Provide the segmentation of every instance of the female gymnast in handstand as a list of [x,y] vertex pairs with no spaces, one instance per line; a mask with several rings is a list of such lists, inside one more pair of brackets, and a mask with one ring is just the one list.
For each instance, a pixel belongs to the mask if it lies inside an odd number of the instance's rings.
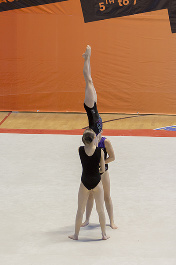
[[[103,150],[105,155],[105,171],[101,176],[101,178],[104,190],[104,198],[106,207],[110,221],[110,225],[112,229],[117,229],[117,227],[114,222],[113,211],[113,207],[111,198],[110,193],[110,181],[108,169],[108,163],[109,163],[115,160],[115,156],[113,148],[111,142],[106,138],[101,136],[102,132],[102,120],[98,112],[96,104],[97,104],[97,96],[96,91],[94,87],[91,75],[90,62],[91,51],[91,47],[87,44],[86,51],[83,55],[84,61],[84,65],[83,72],[86,84],[85,90],[85,94],[84,107],[87,113],[88,118],[89,122],[89,128],[90,128],[96,133],[97,137],[97,143],[99,148],[100,146]],[[89,220],[93,206],[94,199],[93,194],[94,193],[90,193],[89,196],[87,203],[86,212],[86,219],[82,226],[83,227],[89,224]]]
[[75,231],[74,235],[69,236],[70,239],[77,240],[82,222],[82,220],[86,205],[90,192],[92,192],[95,199],[97,212],[98,212],[99,218],[102,234],[102,240],[106,240],[110,237],[106,235],[106,226],[104,208],[104,193],[99,168],[99,163],[101,172],[104,172],[105,168],[104,158],[104,154],[102,149],[95,146],[94,141],[96,136],[93,130],[87,129],[84,133],[82,139],[85,146],[80,146],[79,149],[80,160],[81,160],[83,170],[81,180],[78,196],[78,207],[75,224]]

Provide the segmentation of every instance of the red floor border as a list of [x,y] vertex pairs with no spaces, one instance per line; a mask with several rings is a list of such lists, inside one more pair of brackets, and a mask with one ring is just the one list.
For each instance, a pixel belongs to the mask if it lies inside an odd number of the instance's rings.
[[[147,129],[143,129],[123,130],[117,130],[105,129],[104,128],[103,135],[110,136],[139,136],[158,137],[176,137],[176,131],[157,130]],[[10,129],[0,128],[0,133],[8,133],[27,134],[54,134],[73,135],[83,135],[81,134],[85,131],[83,129],[67,130],[59,130],[39,129]]]

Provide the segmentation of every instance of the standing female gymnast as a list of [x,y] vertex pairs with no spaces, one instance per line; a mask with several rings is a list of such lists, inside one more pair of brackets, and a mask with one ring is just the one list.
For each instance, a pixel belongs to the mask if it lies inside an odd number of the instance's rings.
[[[115,160],[115,156],[113,148],[111,143],[107,138],[103,137],[101,137],[101,139],[98,144],[98,147],[102,148],[104,152],[105,164],[105,171],[101,176],[104,192],[104,199],[107,212],[109,217],[110,223],[110,227],[113,229],[117,229],[117,227],[114,222],[113,207],[112,200],[110,194],[110,180],[108,168],[108,163],[109,163]],[[87,203],[86,210],[86,219],[82,226],[83,227],[88,225],[91,213],[93,206],[94,200],[93,193],[90,193],[89,196]],[[108,158],[107,156],[108,154]]]
[[99,218],[102,234],[102,240],[106,240],[110,237],[106,235],[106,226],[104,208],[104,193],[99,170],[99,163],[101,172],[104,172],[105,168],[104,158],[104,154],[102,149],[95,146],[94,141],[95,137],[96,137],[95,133],[91,129],[87,129],[84,133],[82,139],[85,146],[80,146],[79,149],[80,160],[81,160],[83,170],[81,180],[78,196],[78,207],[75,224],[75,231],[74,235],[69,236],[70,239],[77,240],[82,222],[82,220],[86,205],[90,192],[92,192],[95,199],[97,212],[98,212]]
[[[111,198],[110,193],[110,181],[108,169],[108,163],[109,163],[115,160],[115,156],[113,148],[111,142],[106,138],[101,136],[102,130],[102,120],[98,112],[96,104],[97,104],[97,96],[96,91],[94,87],[91,75],[90,61],[91,51],[91,47],[87,44],[86,51],[83,55],[84,60],[84,65],[83,72],[86,84],[85,90],[85,94],[84,107],[87,113],[89,123],[89,127],[96,133],[97,137],[97,141],[98,147],[100,147],[104,150],[105,158],[105,172],[102,174],[101,179],[103,184],[104,192],[104,198],[106,207],[110,221],[110,225],[112,229],[117,229],[117,227],[114,222],[113,211],[113,207]],[[82,225],[83,227],[89,224],[89,220],[93,205],[94,198],[92,193],[90,193],[89,196],[86,209],[86,219],[84,223]],[[108,153],[108,158],[107,156]]]

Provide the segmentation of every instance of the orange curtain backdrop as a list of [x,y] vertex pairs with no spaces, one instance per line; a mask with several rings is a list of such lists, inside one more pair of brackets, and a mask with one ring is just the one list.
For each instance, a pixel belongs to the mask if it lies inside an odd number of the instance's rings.
[[26,111],[67,112],[83,112],[84,90],[85,85],[83,75],[83,59],[81,55],[85,50],[86,45],[90,44],[92,48],[91,67],[93,80],[98,96],[98,106],[99,112],[108,113],[112,112],[125,113],[157,113],[176,114],[176,34],[171,33],[168,10],[161,10],[143,14],[88,23],[84,23],[80,2],[76,0],[69,1],[3,12],[0,12],[0,111]]

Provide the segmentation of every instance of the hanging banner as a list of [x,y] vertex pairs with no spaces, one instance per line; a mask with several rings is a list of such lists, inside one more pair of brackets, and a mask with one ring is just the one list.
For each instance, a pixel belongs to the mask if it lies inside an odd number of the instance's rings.
[[169,15],[171,23],[171,26],[172,32],[175,32],[176,18],[176,0],[80,0],[81,2],[82,9],[85,23],[95,21],[113,18],[118,17],[127,16],[142,13],[154,11],[164,9],[168,9],[169,11]]
[[43,5],[57,2],[68,1],[66,0],[33,0],[35,1],[31,0],[0,0],[0,12],[11,10],[24,8],[28,7],[35,6]]

